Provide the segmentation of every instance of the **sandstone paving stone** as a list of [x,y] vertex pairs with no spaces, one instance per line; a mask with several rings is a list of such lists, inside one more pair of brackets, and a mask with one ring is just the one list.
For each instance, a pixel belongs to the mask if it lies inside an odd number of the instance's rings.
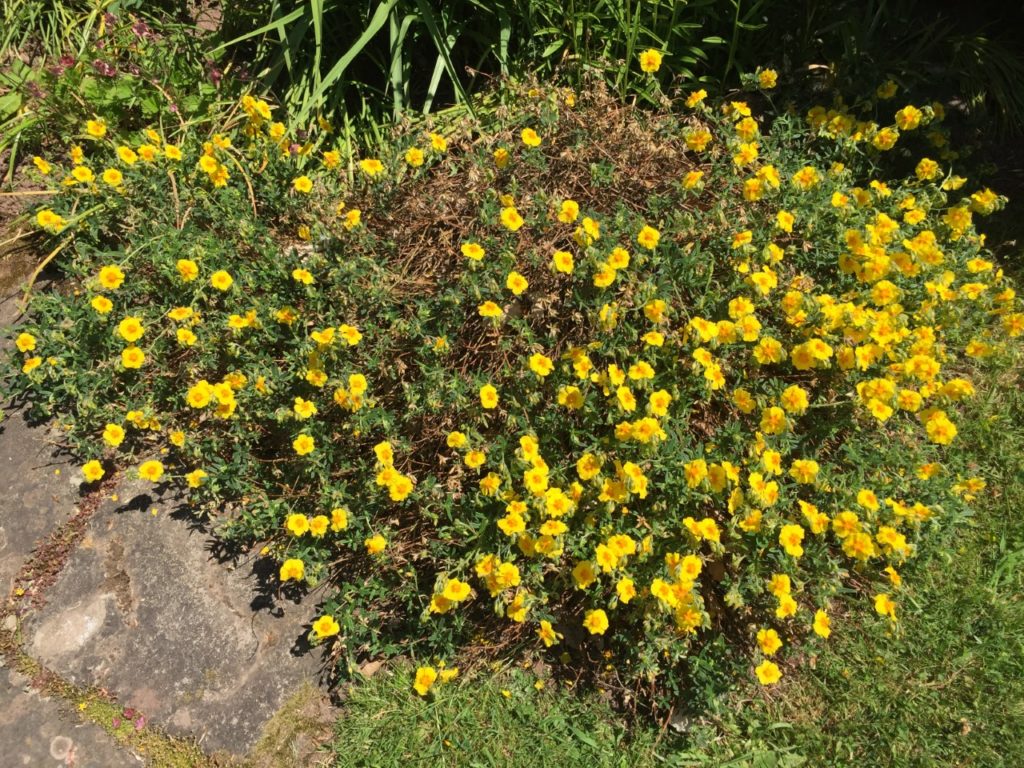
[[83,477],[79,467],[70,463],[68,458],[57,453],[54,437],[47,428],[29,426],[19,412],[0,420],[0,594],[9,594],[15,576],[36,545],[77,511]]
[[47,604],[29,619],[27,652],[75,683],[101,686],[115,695],[120,703],[136,708],[169,733],[194,737],[205,750],[244,754],[255,744],[265,723],[299,686],[318,677],[320,655],[302,646],[317,601],[311,598],[297,604],[261,592],[258,562],[240,560],[233,569],[211,556],[209,539],[175,514],[175,500],[156,496],[152,486],[133,482],[118,491],[119,501],[106,500],[90,521],[84,538],[48,594]]
[[0,667],[0,768],[57,768],[61,766],[79,768],[118,768],[143,765],[141,759],[115,744],[112,738],[96,725],[74,722],[66,716],[58,702],[43,696],[26,686],[27,679],[14,671]]

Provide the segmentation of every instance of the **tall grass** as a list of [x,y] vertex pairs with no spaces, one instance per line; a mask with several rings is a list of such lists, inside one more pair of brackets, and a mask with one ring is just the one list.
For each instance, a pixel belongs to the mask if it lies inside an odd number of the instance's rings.
[[342,105],[358,114],[372,110],[372,103],[389,105],[391,119],[411,112],[428,114],[442,102],[474,109],[470,94],[482,80],[501,75],[548,77],[558,73],[576,83],[598,71],[624,96],[634,91],[642,96],[649,81],[636,65],[637,54],[648,47],[667,52],[673,75],[695,81],[709,79],[711,53],[721,49],[730,69],[737,61],[735,54],[745,32],[756,28],[757,13],[774,0],[693,0],[684,3],[673,0],[445,0],[377,0],[355,3],[338,0],[273,0],[236,5],[224,24],[225,40],[214,51],[232,51],[262,63],[255,75],[264,86],[276,90],[299,122]]
[[665,70],[658,75],[663,88],[674,82],[731,87],[742,73],[762,65],[795,72],[818,63],[844,91],[856,86],[867,92],[891,76],[908,88],[924,80],[948,82],[967,96],[970,110],[995,114],[1010,133],[1024,125],[1024,63],[1020,43],[1008,30],[1013,21],[1024,21],[1021,9],[994,8],[986,15],[961,4],[908,0],[513,0],[242,0],[227,5],[223,37],[214,52],[255,63],[253,75],[262,86],[274,91],[300,123],[342,107],[351,120],[376,122],[432,112],[450,104],[473,110],[472,92],[492,77],[534,75],[578,84],[598,73],[622,96],[656,100],[651,78],[640,72],[635,58],[641,49],[654,48],[666,53]]

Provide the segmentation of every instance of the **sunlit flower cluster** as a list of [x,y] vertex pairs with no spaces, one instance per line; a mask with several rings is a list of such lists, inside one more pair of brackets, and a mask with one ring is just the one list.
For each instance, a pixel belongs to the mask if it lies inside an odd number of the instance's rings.
[[[976,393],[964,361],[984,362],[1024,333],[1024,312],[974,226],[1005,202],[988,188],[961,195],[941,133],[941,106],[902,106],[886,125],[860,119],[841,109],[814,108],[794,134],[778,137],[744,101],[711,107],[703,90],[685,96],[672,126],[678,152],[669,205],[619,206],[613,188],[562,187],[559,150],[602,140],[571,133],[558,118],[573,107],[556,91],[526,102],[520,115],[483,142],[427,131],[348,164],[326,130],[299,143],[265,101],[246,95],[241,127],[205,138],[185,132],[170,142],[153,129],[131,142],[100,117],[85,125],[89,154],[76,144],[67,158],[35,158],[37,172],[60,180],[63,192],[34,215],[41,230],[65,238],[78,222],[76,200],[147,206],[144,195],[165,194],[170,227],[186,227],[183,197],[196,200],[191,227],[212,194],[245,216],[237,243],[248,242],[264,200],[291,201],[302,248],[275,241],[263,257],[222,255],[198,234],[195,248],[142,248],[131,258],[83,248],[75,259],[82,283],[74,296],[48,297],[42,316],[76,318],[73,323],[31,326],[15,335],[21,386],[39,400],[53,392],[90,454],[81,471],[87,484],[131,459],[146,481],[183,480],[201,503],[238,505],[230,530],[261,543],[285,586],[333,580],[349,597],[327,599],[311,635],[327,643],[349,631],[355,584],[390,585],[366,591],[370,603],[398,593],[431,638],[484,611],[545,649],[560,649],[569,635],[614,651],[623,670],[656,677],[718,632],[731,611],[749,631],[729,641],[755,650],[754,676],[765,685],[777,683],[788,648],[830,637],[829,601],[850,569],[876,585],[876,614],[899,621],[900,569],[949,500],[968,501],[985,483],[961,475],[947,448],[957,444],[959,404]],[[458,178],[479,205],[471,223],[444,219],[431,231],[431,258],[444,263],[443,279],[416,269],[429,256],[391,251],[396,202],[446,178]],[[845,164],[851,146],[884,154],[916,132],[926,132],[936,159],[923,155],[907,179],[863,178]],[[73,406],[56,382],[77,365],[92,396]],[[414,687],[422,697],[458,672],[423,666]],[[832,155],[793,156],[794,138],[828,137]],[[642,71],[657,73],[663,58],[653,49],[640,55]],[[758,88],[775,88],[777,72],[757,72]]]

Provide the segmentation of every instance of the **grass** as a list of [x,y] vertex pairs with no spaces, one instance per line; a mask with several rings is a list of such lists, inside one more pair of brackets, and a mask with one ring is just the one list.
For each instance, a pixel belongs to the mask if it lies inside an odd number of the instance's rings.
[[533,687],[538,676],[520,669],[504,669],[500,673],[448,684],[429,700],[420,700],[412,691],[412,670],[402,669],[376,677],[354,688],[345,708],[348,715],[339,720],[335,748],[336,766],[457,766],[461,768],[522,765],[586,765],[595,768],[644,764],[653,753],[656,733],[644,730],[637,739],[628,740],[624,722],[596,697],[579,697],[549,689],[538,691]]
[[874,766],[973,766],[988,768],[1017,766],[1024,762],[1024,465],[1024,397],[1016,385],[1021,372],[1019,365],[986,387],[974,409],[963,418],[960,452],[978,458],[978,471],[990,485],[976,504],[979,512],[969,529],[955,533],[949,560],[934,556],[905,573],[909,587],[902,600],[904,608],[901,637],[891,638],[880,621],[840,628],[834,644],[818,658],[815,670],[808,670],[767,707],[771,717],[795,723],[786,741],[800,745],[812,764]]
[[984,385],[972,407],[960,420],[959,452],[976,460],[974,471],[990,484],[975,504],[979,514],[965,527],[945,533],[955,540],[949,559],[928,552],[904,571],[906,586],[900,596],[902,619],[898,637],[883,619],[836,620],[828,648],[768,694],[743,685],[712,704],[706,716],[678,730],[642,725],[632,728],[596,694],[575,694],[548,682],[543,690],[533,688],[538,676],[518,668],[480,674],[440,689],[433,700],[423,701],[411,691],[411,669],[382,673],[351,691],[332,746],[335,766],[582,766],[733,766],[737,768],[794,768],[801,765],[870,768],[1012,768],[1024,763],[1024,394],[1017,384],[1023,369],[1021,360]]

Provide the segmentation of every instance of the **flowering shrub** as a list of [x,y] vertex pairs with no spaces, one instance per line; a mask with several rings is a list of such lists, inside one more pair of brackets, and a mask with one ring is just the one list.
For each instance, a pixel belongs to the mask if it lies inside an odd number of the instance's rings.
[[[335,149],[328,124],[299,144],[265,102],[247,96],[216,134],[122,134],[97,116],[62,157],[37,158],[36,167],[60,189],[35,220],[60,243],[71,289],[35,296],[31,322],[19,331],[11,388],[41,414],[56,416],[83,457],[86,483],[127,465],[147,480],[185,485],[223,537],[261,547],[286,591],[327,584],[322,613],[310,630],[345,664],[370,653],[446,658],[462,645],[533,646],[621,681],[672,691],[687,658],[719,658],[732,646],[764,685],[776,683],[790,648],[830,637],[829,599],[856,577],[870,610],[899,622],[900,568],[934,526],[956,524],[963,504],[984,486],[956,451],[957,403],[975,393],[964,363],[983,366],[1024,330],[1014,291],[986,255],[973,221],[1003,202],[987,189],[968,194],[951,171],[939,107],[875,105],[892,124],[816,107],[805,117],[760,115],[743,101],[712,108],[701,91],[661,115],[635,113],[598,94],[529,91],[506,94],[507,108],[487,132],[402,133],[385,154],[356,160]],[[916,168],[907,179],[888,175],[890,155]],[[425,696],[439,675],[425,665],[416,689]]]

